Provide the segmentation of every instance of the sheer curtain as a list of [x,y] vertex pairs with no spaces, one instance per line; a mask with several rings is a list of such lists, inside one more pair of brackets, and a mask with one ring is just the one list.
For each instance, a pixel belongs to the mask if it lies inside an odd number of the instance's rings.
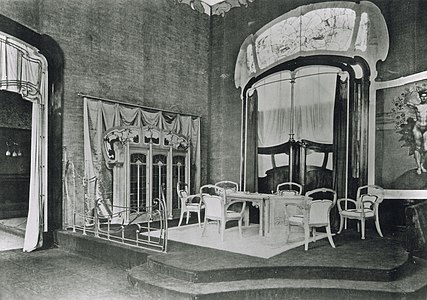
[[47,124],[48,80],[47,62],[45,58],[39,54],[37,49],[15,38],[4,33],[0,32],[0,89],[9,91],[21,94],[24,99],[32,102],[32,122],[31,145],[30,176],[29,209],[23,250],[27,252],[32,251],[41,246],[43,242],[43,237],[42,232],[47,230],[47,169]]
[[[335,97],[336,78],[338,69],[324,66],[312,66],[299,69],[293,73],[286,71],[274,74],[254,85],[258,92],[258,147],[268,147],[278,145],[288,141],[291,130],[291,122],[293,122],[293,131],[295,140],[307,139],[312,141],[324,143],[332,143],[333,137],[333,112]],[[265,176],[265,171],[273,167],[270,156],[258,155],[258,176]],[[275,157],[277,166],[288,165],[288,155],[280,154]],[[291,101],[292,85],[294,83],[294,102]],[[309,163],[315,163],[321,157],[309,157],[314,161]],[[296,79],[292,84],[292,77]],[[291,116],[293,111],[293,119]]]

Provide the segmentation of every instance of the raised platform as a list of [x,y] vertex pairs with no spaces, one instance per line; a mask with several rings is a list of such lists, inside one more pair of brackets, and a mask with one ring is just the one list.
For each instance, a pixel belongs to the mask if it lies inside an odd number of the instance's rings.
[[391,235],[381,238],[374,232],[368,232],[366,240],[361,240],[357,233],[349,231],[334,237],[336,248],[331,248],[327,240],[321,240],[309,244],[309,251],[304,251],[303,245],[267,259],[170,241],[167,253],[162,254],[125,247],[94,238],[68,232],[58,232],[58,246],[81,252],[86,252],[105,260],[114,261],[132,267],[129,271],[128,278],[131,283],[150,299],[329,299],[335,297],[342,299],[427,299],[427,265],[424,260],[408,256],[400,241]]

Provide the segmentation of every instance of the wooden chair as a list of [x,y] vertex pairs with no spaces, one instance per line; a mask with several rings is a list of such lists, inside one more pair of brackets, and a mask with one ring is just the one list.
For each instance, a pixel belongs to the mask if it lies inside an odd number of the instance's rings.
[[239,187],[238,183],[232,181],[224,180],[225,181],[220,181],[216,183],[215,182],[215,186],[221,187],[222,188],[226,190],[228,190],[239,191]]
[[294,182],[284,182],[278,184],[276,189],[276,193],[279,194],[289,193],[294,194],[301,194],[302,192],[302,185],[299,184]]
[[[203,202],[205,206],[205,211],[204,224],[203,228],[202,235],[203,236],[206,230],[209,220],[216,221],[218,222],[218,227],[221,239],[222,242],[224,239],[225,226],[227,222],[232,221],[238,221],[238,226],[240,237],[242,237],[242,225],[243,217],[246,205],[246,201],[233,200],[228,203],[226,201],[226,191],[222,188],[215,185],[208,184],[201,187],[200,189],[200,193]],[[241,203],[240,211],[236,211],[228,210],[230,206],[237,203]]]
[[[365,221],[369,219],[374,219],[377,232],[382,238],[383,236],[380,226],[379,219],[379,206],[384,198],[384,191],[382,187],[375,185],[365,185],[357,188],[356,200],[349,198],[342,198],[338,200],[338,207],[340,218],[340,227],[338,233],[341,233],[344,226],[344,222],[348,219],[353,219],[358,220],[357,227],[359,232],[359,221],[361,225],[361,239],[365,239]],[[344,209],[342,206],[344,203]]]
[[185,213],[186,215],[186,224],[188,224],[191,212],[197,213],[199,227],[201,227],[201,211],[204,207],[199,194],[195,195],[189,195],[187,188],[187,184],[179,182],[177,184],[177,194],[181,204],[180,219],[178,224],[178,228],[181,224]]
[[[314,242],[316,240],[316,228],[321,227],[325,227],[326,229],[327,235],[329,242],[334,249],[335,247],[332,237],[330,225],[330,212],[332,208],[336,203],[337,199],[337,194],[333,189],[325,188],[317,188],[306,193],[307,197],[313,199],[308,201],[304,207],[301,207],[306,210],[306,214],[292,216],[285,218],[288,225],[288,230],[287,239],[289,238],[291,226],[299,226],[304,228],[305,250],[308,251],[308,242],[311,228]],[[288,206],[297,204],[287,204]]]

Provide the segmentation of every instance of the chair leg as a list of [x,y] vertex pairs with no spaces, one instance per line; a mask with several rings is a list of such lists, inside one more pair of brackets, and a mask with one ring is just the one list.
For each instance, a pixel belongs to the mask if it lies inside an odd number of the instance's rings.
[[286,223],[285,229],[285,233],[286,243],[288,243],[289,238],[291,230],[290,231],[291,227],[291,226],[289,222],[288,223],[287,225]]
[[316,229],[314,226],[312,229],[313,242],[316,242]]
[[362,218],[360,224],[361,222],[361,239],[365,239],[365,219]]
[[180,219],[178,225],[179,228],[181,224],[183,219],[184,211],[185,210],[181,210]]
[[190,216],[190,212],[188,211],[187,210],[186,223],[187,224],[188,224]]
[[380,226],[378,213],[376,216],[375,223],[378,234],[382,237],[383,237],[383,236]]
[[306,226],[304,227],[305,243],[305,251],[308,251],[308,245],[310,230],[308,226]]
[[326,226],[327,236],[329,241],[332,247],[335,248],[335,245],[332,238],[331,230],[330,225],[328,225]]
[[200,228],[201,226],[201,215],[200,210],[196,213],[198,213],[198,224]]
[[342,215],[340,213],[340,225],[338,233],[339,235],[342,231],[344,226],[344,219]]
[[206,230],[207,224],[208,224],[206,216],[204,219],[204,223],[202,233],[201,235],[203,236]]
[[225,223],[224,221],[218,221],[220,222],[220,226],[221,230],[220,228],[220,233],[221,241],[224,241]]
[[238,227],[240,238],[241,238],[243,237],[242,232],[242,226],[243,220],[241,219],[239,220],[238,221]]

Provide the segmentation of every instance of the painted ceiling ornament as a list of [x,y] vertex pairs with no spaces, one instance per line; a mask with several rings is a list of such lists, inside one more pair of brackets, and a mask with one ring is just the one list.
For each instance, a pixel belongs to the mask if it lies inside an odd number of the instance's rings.
[[222,0],[214,1],[192,0],[174,0],[176,4],[182,3],[190,6],[194,10],[200,13],[205,13],[211,16],[216,15],[224,16],[226,12],[230,11],[231,8],[238,7],[248,7],[248,4],[253,2],[256,0]]

